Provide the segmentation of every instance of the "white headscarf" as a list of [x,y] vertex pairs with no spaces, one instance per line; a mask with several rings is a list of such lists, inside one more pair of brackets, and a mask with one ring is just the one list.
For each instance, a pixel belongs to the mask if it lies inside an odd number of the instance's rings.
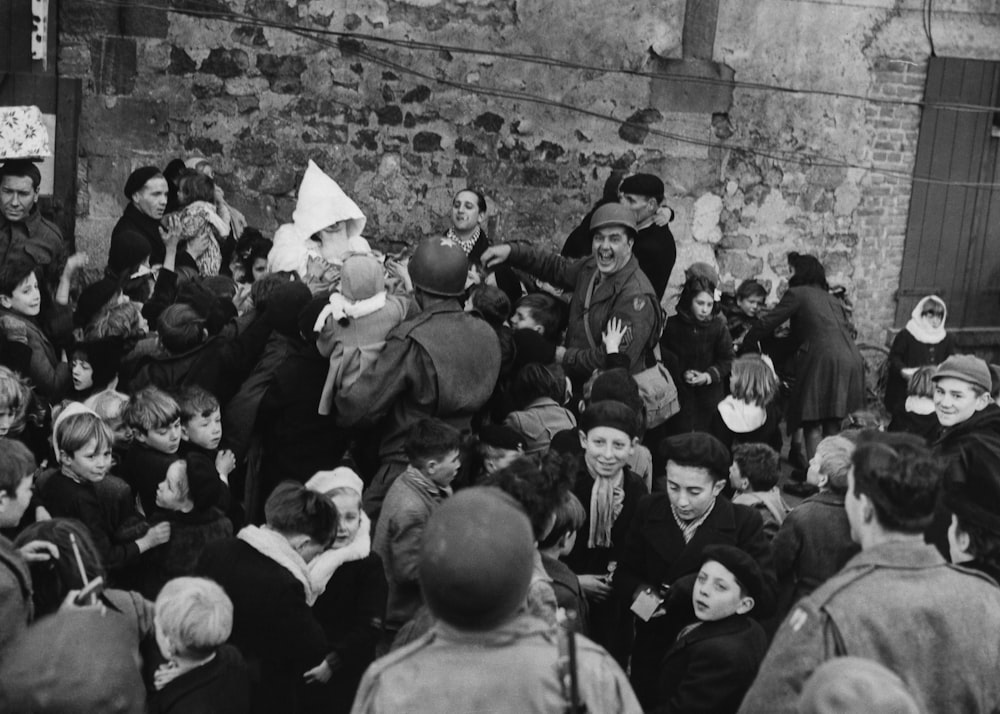
[[[911,314],[911,318],[904,328],[918,341],[924,344],[937,344],[944,340],[946,334],[945,325],[947,317],[947,307],[943,299],[935,295],[931,295],[923,298],[919,301]],[[927,302],[933,300],[938,302],[945,311],[940,326],[934,328],[923,315]]]

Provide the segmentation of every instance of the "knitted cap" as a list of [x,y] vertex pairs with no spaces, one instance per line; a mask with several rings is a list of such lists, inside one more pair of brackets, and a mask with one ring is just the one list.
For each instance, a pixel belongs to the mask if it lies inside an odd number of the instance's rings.
[[585,434],[598,427],[607,427],[616,429],[625,433],[631,438],[635,438],[638,434],[638,419],[635,411],[622,402],[611,400],[592,402],[581,415],[579,423],[580,430]]
[[711,560],[719,563],[732,573],[749,596],[755,600],[755,607],[769,597],[770,593],[761,568],[757,561],[745,551],[735,546],[718,544],[706,546],[703,550],[701,560],[702,564]]
[[507,426],[492,424],[482,426],[478,433],[479,443],[496,448],[514,451],[523,450],[525,438],[515,430]]
[[363,492],[364,484],[361,478],[351,469],[347,467],[338,467],[332,470],[316,472],[305,484],[306,488],[318,493],[325,494],[337,488],[348,488],[356,491],[360,496]]
[[151,255],[151,246],[149,240],[140,233],[125,229],[112,237],[109,252],[107,270],[117,278],[124,279],[130,277],[132,272]]
[[535,548],[531,524],[524,512],[512,498],[496,488],[473,487],[461,491],[443,502],[431,515],[424,530],[418,569],[418,577],[425,600],[432,613],[443,621],[457,628],[469,630],[488,630],[502,623],[514,615],[524,602],[532,576]]
[[296,207],[293,216],[293,222],[302,235],[308,237],[325,228],[341,221],[347,221],[346,232],[349,239],[361,236],[366,223],[366,219],[360,208],[350,199],[337,183],[320,169],[313,161],[309,160],[307,168],[299,187]]
[[89,285],[82,290],[77,301],[77,306],[73,316],[75,326],[83,328],[88,326],[93,319],[107,306],[121,289],[119,282],[109,277],[105,277]]
[[661,179],[654,175],[650,174],[639,173],[625,178],[621,183],[619,187],[619,192],[623,194],[630,194],[654,198],[659,202],[663,200],[664,196],[664,185]]
[[365,300],[374,296],[385,289],[384,276],[384,269],[381,262],[371,253],[352,253],[345,258],[342,268],[340,289],[344,297],[353,301]]
[[126,181],[124,188],[124,194],[131,202],[133,194],[141,190],[150,179],[158,176],[162,178],[163,175],[159,168],[152,166],[145,166],[137,169],[131,173]]
[[959,354],[949,357],[939,365],[932,379],[936,381],[943,378],[955,378],[980,387],[989,392],[992,386],[992,377],[989,367],[985,361],[973,355]]

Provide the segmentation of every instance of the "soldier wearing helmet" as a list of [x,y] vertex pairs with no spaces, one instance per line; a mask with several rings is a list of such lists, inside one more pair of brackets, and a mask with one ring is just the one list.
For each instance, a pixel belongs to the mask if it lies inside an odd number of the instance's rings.
[[617,318],[627,329],[620,350],[630,358],[630,370],[634,375],[655,363],[652,351],[660,334],[661,314],[657,293],[641,269],[632,250],[636,235],[634,212],[620,203],[608,203],[597,209],[591,220],[592,252],[589,257],[573,260],[522,245],[502,244],[486,249],[482,262],[488,267],[506,262],[558,287],[573,291],[564,346],[557,349],[556,357],[576,385],[580,385],[597,369],[604,368],[606,355],[600,339],[610,319]]
[[388,333],[385,347],[374,366],[349,387],[339,392],[334,399],[339,426],[380,426],[381,437],[379,452],[381,465],[365,495],[365,508],[374,522],[391,482],[406,469],[407,459],[403,450],[404,439],[410,427],[422,418],[435,416],[463,431],[469,431],[472,416],[485,404],[493,391],[500,370],[500,345],[495,333],[486,322],[464,312],[459,299],[464,293],[469,261],[456,240],[446,237],[433,237],[420,242],[407,267],[414,286],[414,296],[409,318]]

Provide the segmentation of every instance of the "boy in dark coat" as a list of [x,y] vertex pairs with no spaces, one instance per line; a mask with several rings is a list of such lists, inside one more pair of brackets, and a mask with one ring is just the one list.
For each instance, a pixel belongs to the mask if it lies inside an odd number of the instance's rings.
[[684,713],[727,714],[736,712],[766,653],[767,639],[763,629],[749,614],[767,594],[768,588],[759,565],[749,554],[733,546],[713,545],[703,551],[704,561],[697,576],[691,596],[696,622],[685,627],[666,655],[660,667],[659,695],[654,714]]
[[559,607],[576,614],[576,631],[587,636],[589,630],[589,609],[586,596],[575,573],[560,558],[573,550],[579,531],[587,520],[586,512],[576,495],[568,492],[555,512],[555,521],[550,532],[538,544],[543,567],[551,580],[551,584]]
[[224,644],[231,632],[233,620],[233,603],[219,585],[204,578],[182,577],[169,581],[158,595],[155,605],[155,621],[156,639],[166,663],[157,670],[154,679],[155,692],[147,703],[150,714],[246,714],[250,711],[250,691],[248,670],[237,648]]

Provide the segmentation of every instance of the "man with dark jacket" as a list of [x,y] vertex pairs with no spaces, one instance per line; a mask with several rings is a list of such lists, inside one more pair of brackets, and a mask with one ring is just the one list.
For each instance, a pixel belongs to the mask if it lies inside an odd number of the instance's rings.
[[382,436],[379,451],[381,464],[365,494],[365,508],[374,523],[390,485],[406,468],[407,461],[403,448],[406,435],[412,425],[426,417],[436,417],[464,432],[469,431],[472,418],[486,403],[493,391],[500,371],[500,348],[497,336],[488,323],[464,312],[458,298],[464,295],[468,261],[462,248],[453,239],[436,237],[424,240],[417,248],[407,267],[415,289],[408,318],[388,333],[385,347],[375,365],[350,386],[340,391],[334,401],[339,426],[380,427]]
[[984,574],[948,564],[933,547],[924,543],[923,532],[932,519],[943,468],[918,436],[866,432],[853,455],[845,505],[853,537],[863,549],[840,572],[795,606],[778,631],[756,679],[743,702],[740,712],[796,712],[800,690],[816,668],[834,657],[851,656],[875,660],[899,675],[924,712],[994,712],[1000,710],[1000,678],[996,677],[1000,653],[1000,589]]
[[483,257],[484,265],[490,267],[506,262],[558,287],[573,291],[564,346],[557,348],[556,359],[576,385],[580,385],[597,369],[605,367],[606,353],[601,336],[612,317],[620,320],[626,329],[620,351],[629,357],[633,375],[652,365],[652,350],[660,334],[661,312],[656,291],[641,269],[633,250],[637,235],[633,212],[621,204],[610,203],[597,208],[591,221],[592,253],[590,257],[574,260],[518,244],[500,244],[487,249]]
[[11,160],[0,167],[0,264],[4,264],[14,255],[20,253],[27,254],[41,271],[45,283],[53,292],[59,281],[66,258],[66,248],[59,228],[52,222],[42,216],[37,206],[41,176],[39,169],[31,161]]
[[619,188],[619,201],[635,213],[637,233],[633,250],[642,270],[649,279],[655,290],[658,300],[662,299],[676,260],[676,243],[669,226],[665,224],[660,225],[655,219],[664,197],[664,183],[657,177],[650,174],[635,174],[625,178]]

